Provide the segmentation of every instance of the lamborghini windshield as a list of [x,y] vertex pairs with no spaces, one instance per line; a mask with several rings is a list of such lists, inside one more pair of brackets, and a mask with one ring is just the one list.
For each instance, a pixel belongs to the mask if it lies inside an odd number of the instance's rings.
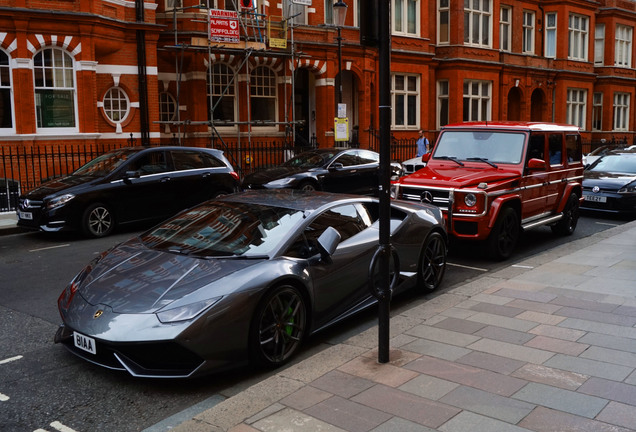
[[303,219],[303,211],[287,208],[248,203],[224,202],[211,201],[175,216],[140,237],[142,241],[148,248],[179,254],[206,257],[239,256],[245,257],[266,255],[290,235],[297,222]]

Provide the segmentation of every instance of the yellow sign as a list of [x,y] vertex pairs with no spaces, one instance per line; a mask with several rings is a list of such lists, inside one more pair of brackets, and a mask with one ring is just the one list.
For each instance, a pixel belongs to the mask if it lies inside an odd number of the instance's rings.
[[336,142],[349,141],[349,136],[348,117],[338,118],[337,116],[334,120],[334,138]]
[[287,21],[283,17],[277,16],[268,16],[268,26],[267,26],[269,46],[272,48],[276,48],[287,49]]

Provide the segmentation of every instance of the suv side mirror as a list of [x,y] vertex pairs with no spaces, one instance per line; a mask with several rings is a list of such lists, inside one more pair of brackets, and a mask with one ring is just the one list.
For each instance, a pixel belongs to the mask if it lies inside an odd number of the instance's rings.
[[527,168],[531,170],[544,170],[546,169],[546,165],[545,161],[540,159],[534,158],[533,158],[529,160],[527,164]]
[[431,153],[429,152],[422,155],[421,161],[425,163],[428,163],[429,159],[430,161]]

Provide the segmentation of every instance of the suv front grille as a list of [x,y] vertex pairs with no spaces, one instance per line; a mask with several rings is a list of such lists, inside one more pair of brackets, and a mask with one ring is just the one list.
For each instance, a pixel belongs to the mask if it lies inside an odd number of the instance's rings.
[[428,196],[430,200],[432,197],[432,203],[444,211],[448,211],[451,190],[445,189],[425,187],[421,187],[406,185],[402,187],[402,199],[407,200],[421,202],[426,202],[425,196]]

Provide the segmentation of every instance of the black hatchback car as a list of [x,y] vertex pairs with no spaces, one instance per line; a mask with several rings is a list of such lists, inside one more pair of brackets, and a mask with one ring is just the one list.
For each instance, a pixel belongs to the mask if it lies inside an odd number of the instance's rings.
[[584,201],[581,205],[581,209],[612,214],[636,215],[636,150],[616,150],[601,157],[585,169],[582,185]]
[[[379,170],[380,154],[369,150],[344,148],[321,148],[304,152],[294,156],[279,166],[262,171],[247,175],[242,184],[243,190],[254,189],[275,189],[290,188],[311,191],[318,190],[322,191],[371,195],[377,195],[379,180]],[[401,171],[401,164],[392,162],[391,167],[393,175],[397,176]]]
[[180,147],[136,147],[119,149],[97,157],[69,175],[49,181],[21,196],[18,208],[18,226],[29,229],[45,231],[79,230],[89,237],[102,237],[111,234],[116,226],[128,223],[163,219],[208,199],[238,191],[239,177],[223,152],[215,149]]

